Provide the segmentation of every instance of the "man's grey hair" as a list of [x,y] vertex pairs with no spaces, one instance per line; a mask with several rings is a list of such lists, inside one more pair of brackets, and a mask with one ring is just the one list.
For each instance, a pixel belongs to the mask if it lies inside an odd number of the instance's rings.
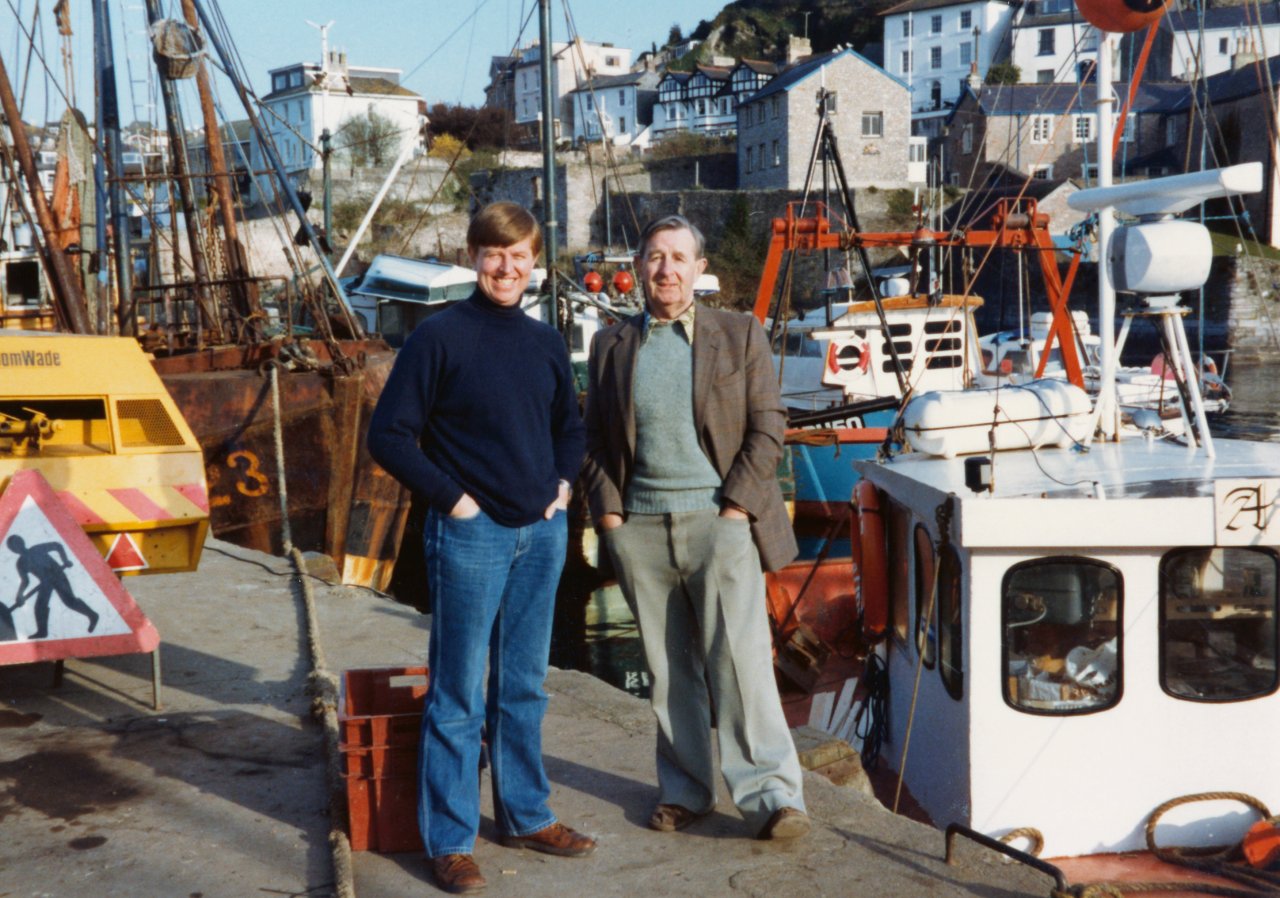
[[705,240],[701,230],[684,216],[677,214],[671,214],[650,221],[641,232],[637,256],[642,257],[646,255],[648,242],[651,237],[660,231],[685,229],[691,232],[695,242],[695,258],[702,258],[704,254]]

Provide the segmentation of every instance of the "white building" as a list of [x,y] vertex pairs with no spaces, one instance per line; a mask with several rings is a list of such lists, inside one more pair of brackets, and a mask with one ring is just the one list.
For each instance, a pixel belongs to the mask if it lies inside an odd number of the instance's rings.
[[[553,42],[551,91],[556,112],[556,138],[567,138],[574,133],[572,92],[593,78],[627,74],[630,70],[633,51],[606,43],[587,42],[579,39],[571,44]],[[541,47],[532,45],[520,50],[512,69],[513,122],[535,133],[542,118],[541,67]]]
[[[345,52],[328,52],[324,64],[297,63],[270,71],[271,90],[262,100],[261,123],[271,138],[286,169],[292,173],[322,166],[322,157],[312,148],[320,146],[322,132],[327,129],[335,136],[335,151],[341,148],[340,130],[346,121],[374,113],[390,122],[397,134],[397,142],[391,154],[393,158],[409,146],[422,146],[426,120],[424,98],[400,85],[401,69],[348,66]],[[266,158],[256,137],[251,144],[254,169],[267,168]]]
[[642,148],[648,144],[657,92],[658,74],[648,71],[597,77],[571,92],[574,104],[572,136],[575,144],[605,140],[618,146],[634,146]]
[[1078,82],[1096,65],[1099,34],[1097,30],[1074,11],[1074,0],[1032,0],[1021,9],[1012,26],[1012,47],[1011,60],[1020,70],[1022,83]]
[[965,87],[970,73],[975,70],[980,77],[984,76],[994,60],[1000,59],[1013,16],[1013,4],[1004,0],[907,0],[882,12],[884,24],[884,69],[908,84],[911,94],[913,133],[930,137],[939,135],[946,118]]
[[[1213,8],[1203,11],[1203,30],[1200,12],[1191,9],[1167,13],[1164,22],[1172,31],[1171,76],[1176,79],[1191,80],[1198,76],[1207,77],[1233,69],[1243,56],[1247,62],[1280,54],[1280,11],[1273,4]],[[1202,60],[1202,72],[1196,73],[1196,57]]]

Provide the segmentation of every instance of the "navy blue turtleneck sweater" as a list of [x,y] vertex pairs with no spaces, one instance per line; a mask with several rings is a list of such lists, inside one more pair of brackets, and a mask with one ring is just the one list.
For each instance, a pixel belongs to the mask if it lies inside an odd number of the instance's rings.
[[585,437],[566,348],[558,332],[516,307],[499,307],[479,292],[426,320],[416,329],[400,351],[369,423],[368,448],[375,461],[440,512],[448,513],[465,492],[473,497],[488,516],[507,527],[525,526],[538,520],[557,496],[559,479],[575,481],[584,455]]

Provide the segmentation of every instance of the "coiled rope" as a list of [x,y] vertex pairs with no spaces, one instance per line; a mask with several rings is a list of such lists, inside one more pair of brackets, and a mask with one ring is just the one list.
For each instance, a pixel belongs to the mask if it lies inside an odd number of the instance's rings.
[[[1207,792],[1187,795],[1166,801],[1151,812],[1145,828],[1146,845],[1153,856],[1162,861],[1240,883],[1236,886],[1198,881],[1141,882],[1109,881],[1072,885],[1064,889],[1053,888],[1050,893],[1051,898],[1123,898],[1130,895],[1181,892],[1237,898],[1272,898],[1280,894],[1280,872],[1256,869],[1242,862],[1241,846],[1237,844],[1193,847],[1160,847],[1156,842],[1155,833],[1160,818],[1175,807],[1201,801],[1238,801],[1257,811],[1261,817],[1274,824],[1280,823],[1280,817],[1273,817],[1265,804],[1250,795],[1237,792]],[[998,841],[1009,843],[1018,838],[1027,838],[1033,843],[1026,853],[1038,857],[1043,847],[1043,835],[1035,828],[1019,828],[1003,835]]]

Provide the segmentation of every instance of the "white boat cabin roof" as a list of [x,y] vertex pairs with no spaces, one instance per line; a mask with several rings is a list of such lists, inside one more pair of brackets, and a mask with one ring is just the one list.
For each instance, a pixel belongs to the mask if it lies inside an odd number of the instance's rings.
[[[969,548],[1042,548],[1066,546],[1103,547],[1222,544],[1217,530],[1244,514],[1239,501],[1223,506],[1223,493],[1243,482],[1280,481],[1280,445],[1227,439],[1214,441],[1216,456],[1165,440],[1147,440],[1135,437],[1112,443],[1092,443],[1087,450],[1051,447],[1000,452],[992,454],[992,492],[973,492],[965,482],[965,456],[947,459],[918,453],[903,453],[886,462],[854,461],[855,469],[893,497],[917,509],[937,507],[948,495],[955,495],[959,544]],[[1258,532],[1250,544],[1232,539],[1232,544],[1278,545],[1277,526]]]

